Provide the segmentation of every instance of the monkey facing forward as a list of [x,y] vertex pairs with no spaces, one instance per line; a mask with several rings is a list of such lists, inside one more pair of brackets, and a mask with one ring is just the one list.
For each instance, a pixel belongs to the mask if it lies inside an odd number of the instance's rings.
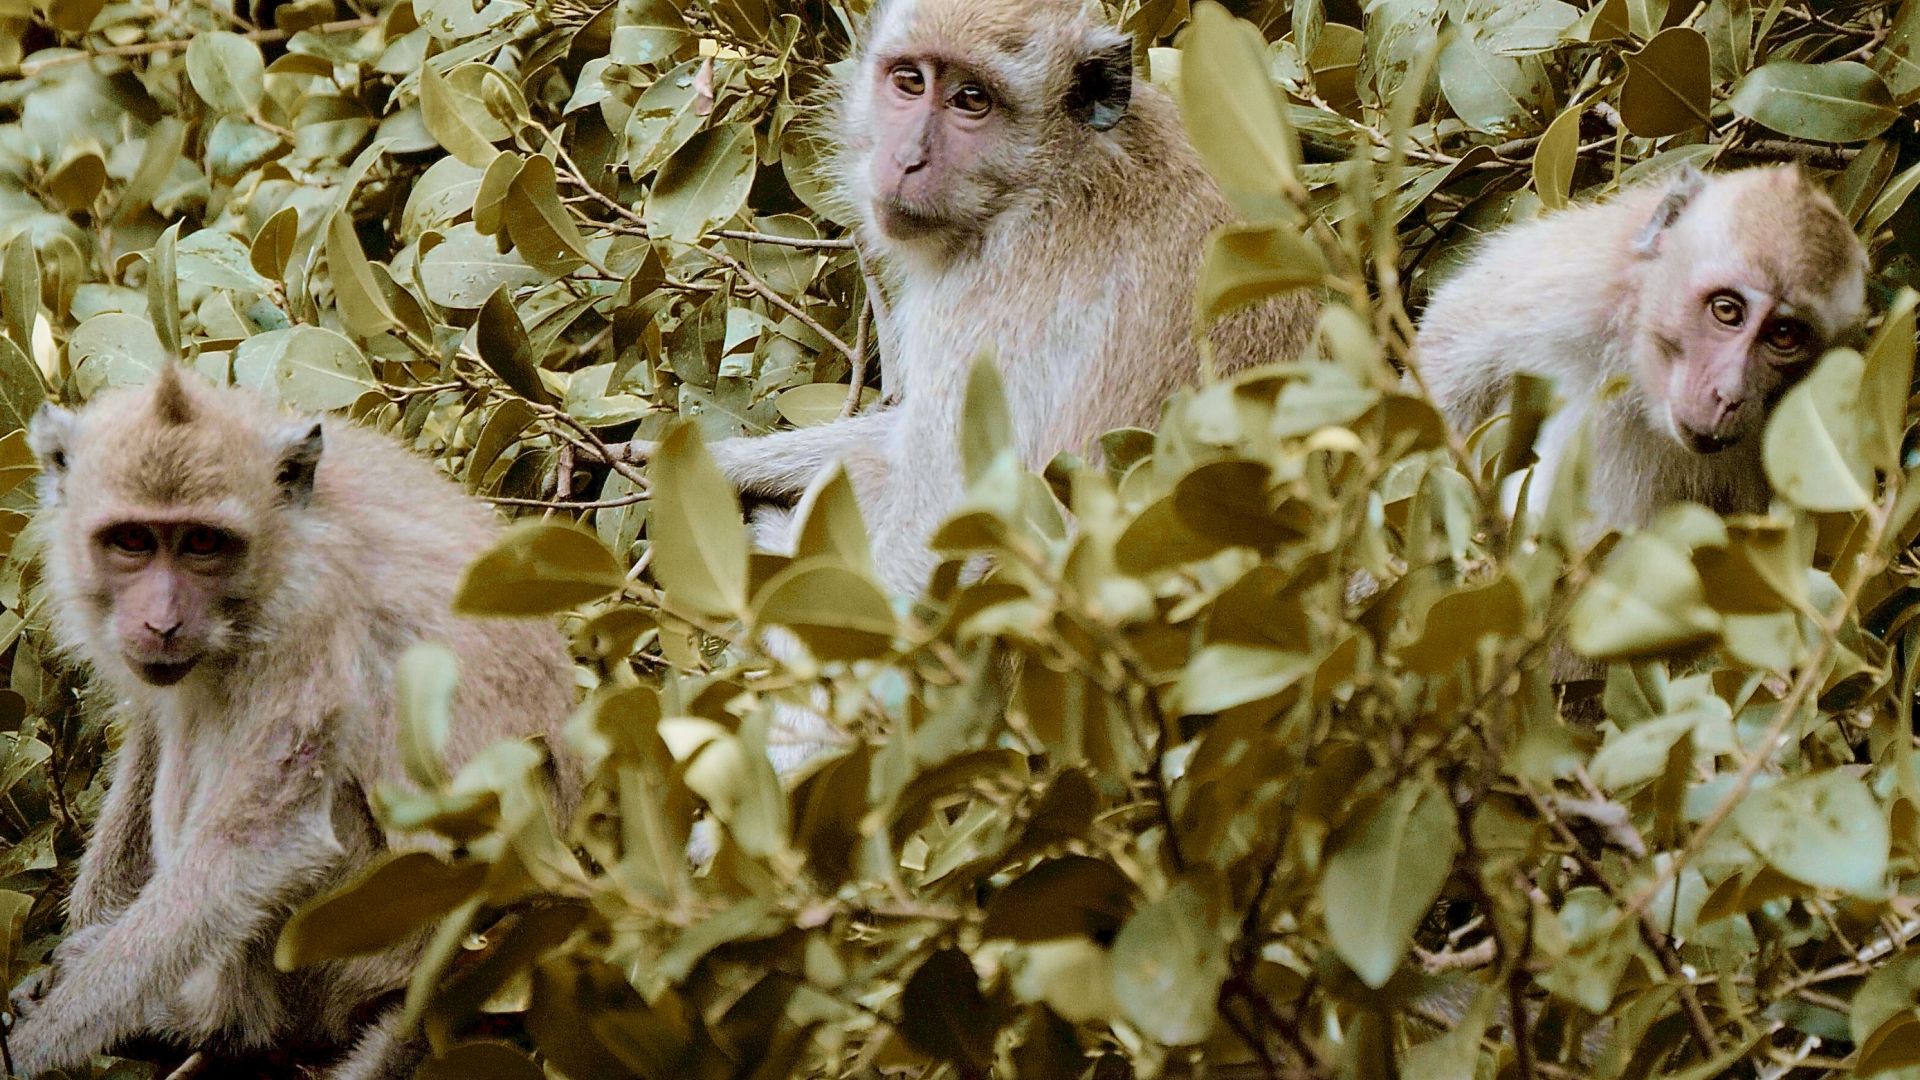
[[[1832,345],[1859,326],[1864,308],[1866,250],[1831,200],[1795,166],[1764,166],[1708,176],[1688,167],[1665,181],[1634,186],[1605,201],[1570,208],[1498,232],[1435,293],[1419,327],[1417,355],[1421,375],[1455,429],[1468,433],[1500,409],[1511,377],[1520,371],[1553,378],[1566,403],[1541,430],[1533,490],[1543,494],[1578,427],[1591,414],[1593,529],[1638,527],[1673,500],[1693,500],[1721,512],[1762,512],[1770,498],[1759,437],[1771,409]],[[1608,382],[1623,377],[1626,390],[1603,401]]]
[[[158,1035],[187,1045],[247,1050],[312,1039],[350,1048],[330,1076],[344,1080],[404,1075],[420,1052],[381,999],[406,983],[417,949],[405,947],[283,974],[272,964],[276,937],[292,910],[360,869],[389,844],[368,803],[376,783],[398,777],[395,663],[414,642],[442,643],[461,661],[449,755],[458,761],[494,739],[556,733],[572,703],[572,664],[557,629],[540,621],[462,619],[449,610],[463,568],[496,538],[494,515],[390,439],[335,419],[294,418],[239,390],[219,387],[167,365],[149,387],[103,396],[79,413],[48,406],[31,423],[30,440],[40,460],[45,586],[56,639],[116,699],[125,737],[69,902],[70,931],[45,971],[14,990],[10,1053],[25,1077],[77,1066],[134,1034]],[[558,807],[565,813],[577,797],[578,773],[563,757],[556,762]]]
[[[1208,232],[1234,215],[1192,148],[1173,101],[1134,74],[1131,41],[1079,0],[885,0],[871,17],[863,48],[837,92],[835,170],[842,195],[858,214],[860,245],[876,262],[891,301],[883,339],[899,382],[899,404],[824,425],[715,443],[711,452],[742,492],[775,500],[796,500],[836,461],[844,462],[871,534],[877,572],[890,590],[916,595],[939,562],[926,543],[965,493],[957,434],[969,371],[983,353],[998,362],[1019,450],[1029,467],[1041,467],[1058,452],[1085,449],[1110,428],[1153,425],[1166,398],[1201,375],[1201,354],[1194,330],[1194,290]],[[1317,301],[1299,292],[1231,315],[1211,331],[1215,369],[1222,373],[1298,354],[1311,336]],[[756,540],[771,551],[790,550],[791,514],[763,512],[756,520]]]

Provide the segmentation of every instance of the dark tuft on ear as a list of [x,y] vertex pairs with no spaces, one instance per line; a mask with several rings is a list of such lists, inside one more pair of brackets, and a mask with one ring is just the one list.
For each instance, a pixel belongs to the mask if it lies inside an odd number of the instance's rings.
[[1131,104],[1133,72],[1133,55],[1131,40],[1121,36],[1118,40],[1103,40],[1075,66],[1066,104],[1070,113],[1097,131],[1110,131],[1125,119]]
[[1638,255],[1649,256],[1658,253],[1660,237],[1681,215],[1706,184],[1706,177],[1697,169],[1690,165],[1684,167],[1670,180],[1666,191],[1652,215],[1635,239],[1633,249]]
[[154,389],[154,403],[155,415],[164,425],[175,426],[189,423],[193,418],[192,405],[175,364],[170,362],[162,364]]
[[323,430],[319,423],[314,423],[308,428],[296,428],[290,434],[280,457],[280,465],[276,480],[290,504],[304,506],[310,501],[324,444]]
[[42,403],[28,424],[28,445],[45,470],[56,473],[65,472],[68,466],[68,447],[78,415],[70,410],[48,403]]

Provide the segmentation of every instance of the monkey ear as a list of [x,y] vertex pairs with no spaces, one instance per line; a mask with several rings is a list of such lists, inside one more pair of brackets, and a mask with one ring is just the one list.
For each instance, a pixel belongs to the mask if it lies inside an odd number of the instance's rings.
[[1666,191],[1652,215],[1633,242],[1633,249],[1636,254],[1650,256],[1658,252],[1660,237],[1679,217],[1705,186],[1706,178],[1696,167],[1688,165],[1681,168],[1670,181]]
[[1069,112],[1097,131],[1111,131],[1127,116],[1131,101],[1133,70],[1132,41],[1122,35],[1116,40],[1101,42],[1075,66],[1067,101]]
[[28,444],[44,469],[51,473],[64,473],[68,467],[67,448],[77,422],[77,413],[49,403],[42,403],[28,424]]
[[324,444],[322,425],[316,422],[309,426],[303,425],[290,430],[280,457],[280,466],[275,480],[291,504],[303,506],[310,501]]

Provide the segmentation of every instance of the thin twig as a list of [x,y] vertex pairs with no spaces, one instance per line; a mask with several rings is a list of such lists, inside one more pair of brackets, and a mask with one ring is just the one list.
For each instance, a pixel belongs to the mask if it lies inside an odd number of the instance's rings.
[[852,347],[795,304],[754,274],[742,262],[723,252],[707,249],[705,253],[731,270],[754,291],[786,312],[810,330],[819,335],[851,362],[855,362],[856,356]]
[[867,303],[862,306],[860,315],[856,321],[856,332],[854,344],[855,358],[852,363],[849,378],[849,388],[839,414],[843,418],[851,417],[858,409],[864,396],[869,343],[873,308],[870,294]]
[[571,502],[548,499],[535,499],[501,496],[483,496],[484,501],[497,505],[523,507],[553,510],[593,510],[619,508],[646,501],[652,497],[649,491],[640,491],[624,496],[604,500]]
[[851,250],[856,246],[852,237],[830,238],[811,238],[789,237],[761,232],[737,230],[714,230],[713,234],[724,238],[811,250]]
[[165,1080],[188,1080],[204,1071],[209,1063],[204,1052],[196,1051],[168,1075]]
[[[47,70],[95,59],[131,57],[185,48],[192,38],[175,38],[105,47],[60,55],[20,65],[18,77],[24,79],[34,78]],[[378,15],[319,24],[304,29],[323,34],[371,28],[379,24]],[[259,43],[282,41],[292,36],[293,31],[276,28],[248,32],[240,36]]]

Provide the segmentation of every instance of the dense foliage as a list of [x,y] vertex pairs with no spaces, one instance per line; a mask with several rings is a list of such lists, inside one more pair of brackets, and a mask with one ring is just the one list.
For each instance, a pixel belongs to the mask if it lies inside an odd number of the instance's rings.
[[[558,827],[537,810],[532,750],[506,745],[451,774],[439,757],[441,658],[414,654],[405,762],[420,789],[384,793],[383,814],[456,840],[458,859],[403,855],[300,915],[280,944],[290,966],[436,929],[408,1002],[438,1050],[431,1077],[673,1078],[862,1075],[928,1066],[953,1077],[1208,1074],[1381,1077],[1920,1076],[1920,768],[1914,742],[1920,486],[1908,483],[1920,176],[1920,3],[1621,0],[1273,0],[1191,10],[1185,0],[1117,4],[1150,78],[1175,90],[1198,144],[1246,221],[1215,239],[1197,305],[1203,319],[1277,288],[1311,285],[1328,296],[1315,357],[1180,397],[1158,433],[1114,432],[1096,466],[1065,458],[1036,475],[1012,459],[995,369],[975,371],[964,440],[971,495],[937,537],[952,562],[917,603],[892,603],[874,582],[849,486],[826,489],[791,561],[749,553],[740,509],[698,440],[824,420],[880,393],[870,293],[808,128],[866,5],[833,0],[444,0],[194,3],[0,4],[0,544],[12,545],[33,511],[22,425],[40,401],[142,380],[169,356],[309,409],[342,409],[413,444],[476,492],[531,518],[468,577],[470,611],[567,611],[587,691],[570,733],[597,776],[586,814]],[[1577,527],[1583,468],[1509,524],[1497,500],[1553,401],[1545,385],[1516,385],[1511,416],[1461,440],[1400,379],[1423,286],[1480,233],[1679,162],[1724,166],[1790,157],[1823,174],[1875,253],[1877,328],[1787,396],[1766,436],[1775,512],[1737,520],[1678,506],[1641,534],[1589,548]],[[25,543],[0,567],[0,981],[12,983],[50,949],[114,734],[48,648]],[[774,704],[825,705],[857,740],[785,789],[764,757]],[[1615,664],[1589,701],[1561,701],[1545,675],[1554,636]],[[717,821],[712,865],[693,873],[684,852],[697,813]],[[809,655],[779,664],[754,647],[763,627],[789,627]],[[651,466],[608,465],[610,444],[663,438]],[[1358,572],[1391,585],[1355,603]]]

